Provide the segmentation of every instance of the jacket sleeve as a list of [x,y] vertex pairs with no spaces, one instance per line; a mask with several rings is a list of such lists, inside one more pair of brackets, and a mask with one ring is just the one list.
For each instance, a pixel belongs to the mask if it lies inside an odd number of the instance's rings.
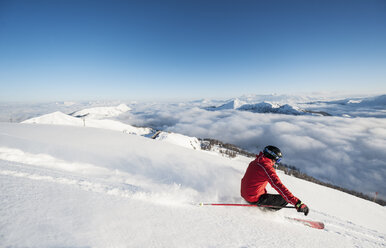
[[289,203],[293,205],[295,205],[298,201],[299,199],[294,196],[284,185],[281,181],[273,167],[269,168],[266,168],[265,166],[265,171],[268,178],[268,181],[273,188]]

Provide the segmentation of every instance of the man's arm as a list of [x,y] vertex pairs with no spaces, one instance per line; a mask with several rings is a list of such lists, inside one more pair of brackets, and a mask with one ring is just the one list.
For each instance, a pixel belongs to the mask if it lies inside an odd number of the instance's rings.
[[267,177],[268,181],[273,188],[289,203],[293,205],[297,205],[295,204],[300,200],[294,196],[284,185],[281,181],[273,167],[269,168],[265,167],[262,165],[258,163],[259,166],[261,166]]

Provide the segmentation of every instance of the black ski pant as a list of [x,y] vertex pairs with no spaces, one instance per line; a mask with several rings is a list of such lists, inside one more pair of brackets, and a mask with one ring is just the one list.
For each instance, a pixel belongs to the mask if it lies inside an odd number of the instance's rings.
[[282,209],[279,207],[283,207],[287,205],[288,204],[287,202],[281,195],[277,194],[262,194],[257,202],[251,202],[251,204],[260,205],[266,205],[273,206],[277,206],[277,208],[269,207],[265,207],[270,210],[276,211]]

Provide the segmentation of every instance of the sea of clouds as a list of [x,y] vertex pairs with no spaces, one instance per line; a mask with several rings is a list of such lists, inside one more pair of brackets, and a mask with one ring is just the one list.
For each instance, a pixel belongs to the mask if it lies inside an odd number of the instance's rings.
[[[212,104],[220,106],[220,102],[214,103],[209,101],[197,102],[190,104],[155,104],[134,106],[133,111],[121,117],[122,120],[138,126],[150,126],[154,128],[202,138],[215,138],[227,143],[234,144],[256,154],[264,147],[270,144],[280,147],[284,155],[283,162],[298,168],[303,172],[327,182],[371,195],[378,191],[382,198],[386,198],[386,137],[386,108],[384,95],[375,98],[370,102],[355,100],[351,101],[308,103],[308,106],[314,110],[328,111],[336,116],[305,115],[299,116],[265,113],[254,113],[232,109],[217,111],[207,111],[205,107]],[[298,106],[307,107],[304,102]],[[374,101],[379,103],[374,106]]]

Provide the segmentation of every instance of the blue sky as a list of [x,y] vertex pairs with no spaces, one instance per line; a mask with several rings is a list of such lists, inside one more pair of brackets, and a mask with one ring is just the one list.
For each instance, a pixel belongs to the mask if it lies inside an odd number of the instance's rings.
[[222,98],[238,96],[244,94],[278,94],[326,91],[343,91],[357,93],[386,93],[386,1],[381,0],[345,1],[141,1],[74,1],[70,0],[40,1],[0,0],[0,101],[90,100],[99,99],[122,99],[126,100]]

